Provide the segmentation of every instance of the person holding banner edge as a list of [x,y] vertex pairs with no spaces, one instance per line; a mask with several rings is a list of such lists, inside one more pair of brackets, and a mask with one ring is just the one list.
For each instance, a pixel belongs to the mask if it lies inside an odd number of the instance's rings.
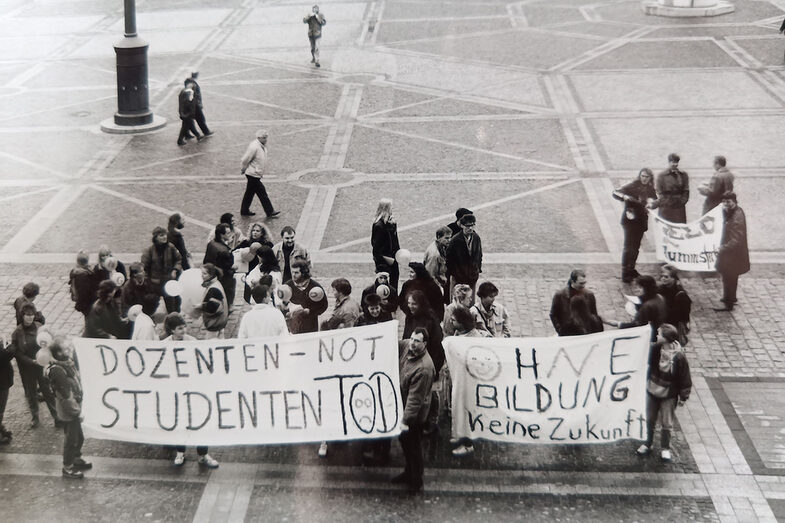
[[747,238],[746,218],[743,209],[738,206],[736,194],[732,192],[726,192],[722,198],[724,226],[715,268],[722,278],[723,290],[722,300],[724,307],[713,309],[717,312],[728,312],[732,311],[737,301],[736,295],[739,276],[750,271],[750,263]]
[[390,480],[395,484],[406,484],[410,492],[415,493],[423,489],[423,479],[424,465],[422,447],[422,435],[430,409],[432,385],[436,375],[436,371],[427,350],[429,335],[426,329],[418,326],[407,340],[399,341],[400,363],[400,385],[404,411],[402,417],[402,431],[399,438],[405,459],[405,470]]
[[612,194],[613,198],[624,202],[624,211],[620,220],[624,231],[624,241],[622,253],[622,282],[631,283],[634,278],[639,275],[635,268],[643,236],[648,227],[648,213],[647,204],[655,200],[657,195],[653,185],[653,174],[650,168],[642,168],[638,174],[638,178],[616,190]]

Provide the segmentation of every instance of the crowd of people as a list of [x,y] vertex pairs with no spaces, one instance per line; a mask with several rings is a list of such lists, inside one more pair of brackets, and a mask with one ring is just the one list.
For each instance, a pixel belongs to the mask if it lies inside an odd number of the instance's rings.
[[[403,322],[399,349],[401,389],[404,407],[401,443],[406,461],[406,471],[392,480],[418,492],[423,486],[422,439],[439,437],[440,416],[449,416],[451,383],[442,343],[445,336],[512,337],[515,328],[506,307],[497,300],[501,290],[491,281],[481,281],[483,252],[475,214],[467,208],[458,208],[455,221],[438,228],[421,261],[412,261],[410,252],[400,247],[391,199],[380,199],[371,227],[371,247],[375,270],[359,295],[345,277],[332,280],[328,288],[335,300],[330,311],[326,288],[313,277],[313,265],[307,248],[297,242],[295,228],[283,226],[277,243],[264,221],[250,223],[244,235],[232,213],[223,214],[208,239],[200,268],[203,296],[191,311],[181,311],[182,300],[171,284],[195,264],[183,238],[184,216],[170,215],[167,228],[154,227],[149,247],[126,266],[106,246],[99,248],[97,264],[90,266],[88,253],[79,251],[68,281],[75,309],[84,315],[83,337],[146,340],[188,340],[188,327],[206,338],[279,336],[375,324],[399,317]],[[684,206],[689,193],[687,175],[678,169],[678,155],[670,155],[670,167],[653,181],[651,170],[641,169],[638,179],[613,193],[624,205],[625,252],[622,259],[622,277],[636,297],[630,320],[601,319],[584,270],[573,269],[564,288],[554,293],[549,316],[558,337],[584,335],[602,331],[605,325],[621,328],[650,325],[652,345],[648,380],[648,439],[637,451],[642,455],[650,453],[656,420],[662,424],[661,459],[671,461],[670,432],[677,402],[688,399],[691,385],[685,349],[690,331],[691,300],[673,266],[663,265],[657,278],[637,273],[634,266],[649,210],[658,208],[665,219],[686,221]],[[0,347],[0,444],[11,443],[12,435],[1,423],[13,376],[10,360],[15,358],[34,428],[40,425],[39,400],[46,404],[55,425],[64,429],[63,476],[78,479],[92,465],[81,458],[82,437],[80,418],[81,388],[68,337],[49,331],[44,315],[34,305],[40,287],[31,281],[14,304],[17,324],[9,343]],[[725,229],[716,267],[723,277],[725,311],[733,308],[742,250],[749,270],[743,210],[738,206],[724,158],[717,157],[715,178],[704,188],[707,199],[724,205]],[[389,461],[390,440],[378,440],[363,444],[363,459],[371,464]],[[474,442],[467,438],[451,438],[452,453],[459,458],[474,453]],[[226,333],[227,322],[243,301],[251,306],[241,317],[236,332]],[[207,468],[219,466],[206,447],[198,447],[198,462]],[[185,462],[185,447],[173,448],[175,466]],[[317,453],[323,458],[328,452],[328,442],[322,442]],[[236,297],[238,284],[243,287],[242,298]]]

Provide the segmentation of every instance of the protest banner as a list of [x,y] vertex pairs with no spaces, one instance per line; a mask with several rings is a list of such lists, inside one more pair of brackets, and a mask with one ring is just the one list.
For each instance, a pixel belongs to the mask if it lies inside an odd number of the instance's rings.
[[625,439],[646,439],[646,378],[651,327],[645,326],[581,336],[538,338],[503,338],[449,337],[444,340],[448,366],[453,383],[452,398],[452,437],[540,444],[601,443]]
[[75,343],[84,393],[83,410],[85,435],[96,438],[165,445],[221,445],[294,443],[390,437],[400,433],[402,406],[399,381],[398,324],[393,321],[370,326],[264,339],[220,339],[173,342],[76,338]]
[[721,241],[723,225],[722,207],[720,204],[698,220],[685,224],[669,222],[658,217],[654,217],[654,231],[656,255],[657,259],[670,264],[680,270],[703,272],[711,272],[715,270],[715,264]]

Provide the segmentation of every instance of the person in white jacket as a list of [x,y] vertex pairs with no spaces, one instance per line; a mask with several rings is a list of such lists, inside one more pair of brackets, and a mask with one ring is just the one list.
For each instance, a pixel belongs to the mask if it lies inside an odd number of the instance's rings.
[[143,297],[143,304],[137,304],[130,307],[127,315],[130,321],[134,323],[131,337],[132,340],[137,340],[158,341],[159,337],[156,331],[156,326],[152,316],[157,309],[160,297],[151,293]]
[[263,284],[255,285],[251,292],[255,305],[243,315],[239,327],[237,337],[241,339],[248,339],[285,336],[290,335],[283,313],[272,304],[270,287]]

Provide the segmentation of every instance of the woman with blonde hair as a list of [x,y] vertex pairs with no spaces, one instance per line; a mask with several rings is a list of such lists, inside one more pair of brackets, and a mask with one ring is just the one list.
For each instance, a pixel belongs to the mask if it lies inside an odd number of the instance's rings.
[[392,213],[392,200],[387,198],[381,198],[378,204],[372,229],[371,241],[376,273],[385,272],[389,274],[390,285],[397,293],[398,288],[399,268],[395,256],[400,247],[397,232],[397,226]]

